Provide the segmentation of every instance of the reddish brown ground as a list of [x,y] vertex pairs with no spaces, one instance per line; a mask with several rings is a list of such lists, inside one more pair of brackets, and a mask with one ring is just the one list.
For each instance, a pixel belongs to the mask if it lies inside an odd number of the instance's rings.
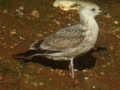
[[[56,62],[39,57],[35,57],[29,60],[23,60],[13,59],[12,55],[22,52],[26,51],[29,47],[29,46],[34,40],[41,39],[48,35],[57,31],[58,29],[66,27],[69,24],[75,24],[79,23],[79,18],[77,12],[75,11],[64,12],[59,9],[52,7],[53,0],[1,0],[0,3],[0,90],[120,90],[120,0],[96,0],[96,1],[102,9],[107,11],[109,15],[100,15],[97,19],[100,27],[100,31],[99,38],[97,42],[96,47],[104,47],[108,49],[105,51],[100,51],[87,54],[81,57],[76,58],[75,66],[80,70],[76,72],[76,79],[72,80],[69,75],[67,68],[68,66],[68,62]],[[17,15],[16,9],[21,6],[25,7],[23,11],[24,15],[23,16]],[[39,13],[32,17],[31,13],[35,10],[39,11]]]

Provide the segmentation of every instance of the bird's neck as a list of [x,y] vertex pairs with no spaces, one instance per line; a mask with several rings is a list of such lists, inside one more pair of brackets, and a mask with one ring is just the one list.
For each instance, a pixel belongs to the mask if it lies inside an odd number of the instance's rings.
[[92,30],[98,30],[98,25],[95,19],[95,17],[89,15],[84,13],[80,13],[80,23],[82,26]]
[[98,36],[98,32],[99,30],[98,25],[94,17],[92,16],[87,15],[89,14],[86,14],[82,13],[84,14],[80,13],[80,22],[82,27],[86,29],[83,29],[87,31],[85,32],[86,38],[86,40],[90,42],[92,46],[93,45],[94,45],[96,41]]

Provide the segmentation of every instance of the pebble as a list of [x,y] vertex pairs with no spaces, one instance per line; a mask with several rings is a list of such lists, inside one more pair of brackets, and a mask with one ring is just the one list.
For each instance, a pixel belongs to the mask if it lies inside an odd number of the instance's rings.
[[71,26],[71,24],[69,23],[66,25]]
[[31,77],[29,74],[24,74],[24,76],[27,80],[28,79]]
[[10,34],[14,34],[12,35],[17,34],[16,30],[17,32],[16,28],[14,28],[10,30]]
[[39,85],[42,86],[45,84],[42,82],[40,82]]
[[104,72],[100,72],[101,76],[102,75],[106,74]]
[[54,69],[50,69],[51,73],[52,72],[56,71]]
[[107,67],[105,66],[107,65],[102,65],[103,68]]
[[56,20],[54,20],[57,25],[60,25],[60,22]]
[[33,17],[38,18],[40,17],[39,11],[37,10],[33,10],[31,14]]
[[108,66],[112,64],[110,63],[109,61],[107,64]]
[[120,39],[120,36],[118,35],[115,36],[119,39]]
[[95,89],[96,88],[94,84],[93,86],[91,87]]
[[117,25],[120,23],[117,21],[112,22]]
[[65,76],[65,74],[63,70],[59,70],[58,73],[60,76]]
[[5,27],[7,26],[2,26],[3,29],[7,28]]
[[14,43],[14,47],[16,47],[18,44],[19,43]]
[[88,80],[89,79],[86,75],[84,78],[84,80]]
[[11,31],[10,34],[12,35],[16,35],[18,33],[15,31]]
[[109,50],[114,50],[114,47],[112,46],[108,47],[111,49]]
[[36,35],[36,36],[40,38],[43,37],[43,34],[39,33]]
[[52,79],[53,78],[49,78],[50,82]]
[[33,86],[37,87],[38,86],[37,82],[33,82],[33,84],[32,82]]
[[75,68],[74,71],[79,71],[79,70]]
[[83,69],[85,70],[83,70],[81,71],[85,73],[89,71],[87,69]]
[[58,73],[59,76],[65,76],[65,74],[63,70],[56,69],[55,72]]
[[24,6],[19,6],[19,10],[24,10]]
[[101,57],[102,60],[105,60],[105,57]]
[[8,13],[8,11],[9,10],[5,9],[3,11],[4,14]]
[[21,36],[19,36],[19,39],[24,40],[25,40],[25,38]]
[[21,16],[25,15],[24,14],[24,12],[22,10],[18,9],[16,9],[17,14]]
[[15,47],[13,46],[8,47],[12,49]]
[[27,84],[30,82],[27,80],[25,80],[24,83]]

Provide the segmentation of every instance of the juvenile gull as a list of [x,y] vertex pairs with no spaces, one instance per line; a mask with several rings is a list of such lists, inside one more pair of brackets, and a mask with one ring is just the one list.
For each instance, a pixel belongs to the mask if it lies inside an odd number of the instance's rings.
[[37,41],[32,44],[27,52],[21,54],[17,54],[16,57],[16,58],[20,58],[31,57],[41,55],[46,57],[50,59],[57,60],[70,60],[69,69],[71,70],[70,75],[71,73],[72,78],[74,78],[74,66],[73,61],[75,57],[82,54],[87,52],[93,48],[96,42],[98,36],[98,32],[99,30],[98,25],[95,19],[95,16],[99,14],[101,12],[99,8],[100,7],[95,4],[86,2],[83,2],[86,4],[84,4],[79,8],[80,24],[72,25],[72,26],[61,29],[57,32],[56,33],[49,36],[41,40]]

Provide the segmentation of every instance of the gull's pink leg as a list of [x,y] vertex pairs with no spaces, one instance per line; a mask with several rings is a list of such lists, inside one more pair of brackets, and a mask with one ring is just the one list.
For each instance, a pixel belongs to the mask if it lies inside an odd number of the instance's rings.
[[73,58],[71,58],[70,61],[69,68],[71,77],[74,79],[74,65]]

